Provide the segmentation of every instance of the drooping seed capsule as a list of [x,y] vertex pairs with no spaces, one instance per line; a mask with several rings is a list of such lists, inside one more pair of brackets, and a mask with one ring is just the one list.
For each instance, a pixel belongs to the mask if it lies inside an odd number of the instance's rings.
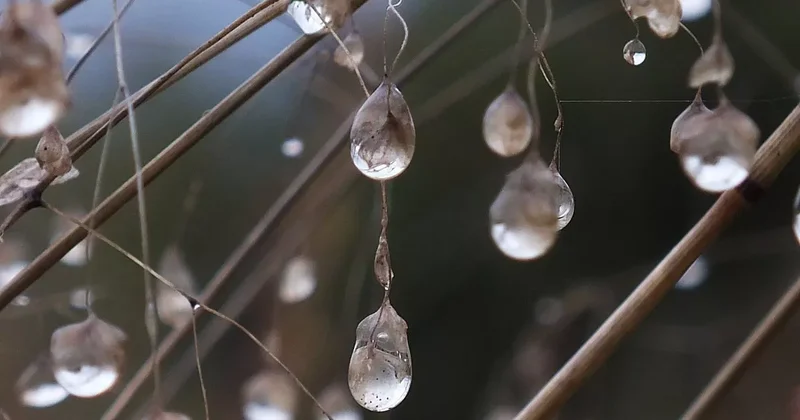
[[344,22],[350,12],[349,2],[345,0],[295,0],[290,3],[287,9],[287,13],[291,16],[301,30],[305,33],[310,35],[325,32],[328,25],[335,30],[339,28]]
[[415,145],[415,128],[409,108],[401,93],[394,84],[385,79],[359,109],[355,116],[351,130],[351,157],[357,169],[369,178],[377,180],[389,180],[401,174],[409,165],[413,156]]
[[356,331],[356,342],[350,361],[348,373],[348,383],[350,391],[357,403],[370,411],[383,412],[394,408],[404,400],[411,386],[412,372],[410,353],[407,336],[407,324],[397,313],[387,299],[379,310],[363,319],[359,324]]
[[706,84],[713,83],[723,86],[727,85],[734,73],[734,61],[731,53],[721,36],[716,35],[713,39],[712,43],[705,51],[695,62],[691,68],[689,74],[689,87],[698,88]]
[[291,304],[300,302],[306,300],[314,293],[317,283],[315,272],[314,263],[310,258],[301,255],[290,259],[287,263],[279,286],[278,295],[281,301]]
[[40,408],[51,407],[61,402],[67,398],[69,394],[62,386],[57,383],[54,377],[49,358],[45,357],[40,357],[32,363],[24,370],[16,383],[15,388],[18,397],[21,404],[28,407]]
[[143,418],[143,420],[191,420],[191,418],[185,414],[173,412],[167,412],[162,410],[158,410]]
[[698,91],[693,101],[673,122],[670,133],[670,149],[675,153],[680,154],[680,145],[682,141],[686,136],[684,133],[684,128],[694,117],[707,118],[712,112],[703,102],[700,91]]
[[340,44],[334,52],[333,59],[336,64],[349,69],[354,70],[362,63],[365,53],[365,48],[363,40],[359,33],[353,30],[343,41],[343,42],[350,54],[350,58]]
[[533,118],[526,103],[513,86],[509,86],[491,103],[485,112],[483,120],[483,129],[484,139],[488,147],[495,153],[501,156],[506,157],[517,155],[525,150],[531,142],[534,126]]
[[[324,390],[319,399],[320,404],[331,416],[335,420],[361,420],[363,417],[358,409],[352,403],[352,398],[343,383],[330,386]],[[327,418],[322,412],[318,412],[317,415],[318,420],[327,420]]]
[[243,411],[245,420],[289,420],[293,418],[297,400],[297,389],[295,384],[284,372],[264,371],[251,378],[245,385],[243,389]]
[[685,137],[680,143],[680,156],[683,169],[697,187],[709,192],[721,192],[734,188],[747,178],[754,159],[760,135],[758,127],[752,119],[734,107],[724,96],[719,105],[711,114],[698,116],[688,121],[684,126],[683,133]]
[[526,160],[522,165],[507,176],[505,185],[491,206],[490,211],[491,233],[496,246],[508,257],[519,260],[531,260],[544,255],[556,241],[558,234],[558,224],[560,188],[547,166],[540,158]]
[[550,168],[555,182],[559,188],[559,192],[557,201],[558,205],[558,217],[557,228],[560,230],[567,226],[572,219],[575,208],[575,203],[574,196],[569,186],[554,164],[550,164]]
[[[32,190],[43,180],[48,176],[47,172],[41,168],[35,158],[26,158],[19,163],[0,177],[0,206],[9,204],[20,200],[24,197],[26,193]],[[55,185],[63,183],[73,179],[79,175],[79,171],[73,167],[69,172],[56,178],[51,185]]]
[[95,397],[108,391],[117,383],[124,360],[124,350],[123,345],[126,340],[126,335],[122,330],[100,319],[95,314],[90,314],[85,321],[61,327],[52,334],[50,349],[55,380],[72,395],[83,398]]
[[799,188],[794,203],[794,211],[793,228],[796,239],[800,242],[800,190]]
[[638,38],[634,38],[626,43],[623,49],[623,56],[626,61],[627,62],[632,65],[637,66],[641,64],[645,61],[646,57],[646,49],[644,45]]
[[[158,316],[161,322],[173,328],[178,328],[191,321],[193,310],[189,302],[184,295],[161,282],[157,282],[156,305]],[[177,245],[171,245],[164,250],[158,271],[178,289],[191,295],[195,294],[195,281]]]
[[44,132],[35,150],[35,157],[40,166],[51,175],[58,176],[64,175],[70,171],[72,167],[72,161],[67,143],[55,126],[49,126]]

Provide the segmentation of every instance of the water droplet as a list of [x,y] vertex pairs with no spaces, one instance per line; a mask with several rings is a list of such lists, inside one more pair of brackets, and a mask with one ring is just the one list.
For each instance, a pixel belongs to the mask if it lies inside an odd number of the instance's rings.
[[710,192],[722,192],[738,186],[747,176],[754,160],[760,134],[758,127],[753,120],[733,106],[724,96],[719,106],[709,114],[702,114],[688,120],[681,131],[685,137],[680,143],[680,156],[683,169],[698,188]]
[[25,261],[13,261],[0,266],[0,290],[8,285],[12,281],[14,277],[22,271],[29,263]]
[[401,174],[409,165],[413,156],[415,145],[415,128],[408,106],[401,93],[393,83],[385,80],[370,96],[356,113],[351,130],[351,157],[355,165],[365,176],[377,180],[389,180]]
[[684,133],[685,126],[694,118],[700,116],[708,117],[712,111],[706,107],[702,100],[701,93],[698,91],[693,101],[674,121],[671,127],[670,138],[670,149],[675,153],[680,153],[680,145],[682,141],[686,136]]
[[21,404],[28,407],[42,408],[54,406],[67,398],[69,394],[64,388],[55,381],[48,357],[40,357],[26,368],[22,373],[15,386],[16,391]]
[[704,283],[708,276],[709,269],[709,265],[705,257],[701,256],[693,262],[675,285],[675,289],[686,290],[690,290],[695,289]]
[[55,380],[74,396],[85,398],[95,397],[108,391],[117,383],[124,358],[124,343],[127,335],[121,330],[91,314],[85,321],[60,327],[52,335],[50,348]]
[[[193,314],[192,306],[183,294],[158,281],[156,295],[156,303],[158,311],[158,316],[161,322],[174,328],[179,328],[190,321]],[[193,294],[195,289],[195,281],[177,245],[167,246],[162,256],[158,271],[177,288],[186,293]]]
[[293,138],[286,139],[281,146],[281,150],[284,155],[292,158],[299,157],[302,153],[304,149],[304,144],[302,140],[298,138],[292,137]]
[[715,36],[711,45],[707,48],[702,56],[697,59],[691,68],[689,74],[689,87],[698,88],[706,84],[713,83],[723,86],[727,85],[734,73],[734,61],[729,49],[721,36]]
[[243,388],[244,414],[244,420],[292,420],[297,400],[297,390],[293,381],[283,372],[264,371],[258,374],[249,380]]
[[491,234],[497,247],[508,257],[520,260],[530,260],[542,256],[550,249],[557,239],[560,189],[551,172],[541,159],[525,160],[522,165],[507,176],[505,185],[491,206],[490,210]]
[[[78,309],[87,309],[87,288],[77,288],[70,292],[69,302],[71,307]],[[94,300],[94,294],[90,289],[88,292],[88,302],[90,306]]]
[[25,295],[21,295],[14,298],[11,303],[16,306],[26,306],[30,304],[31,300],[30,296]]
[[[341,0],[295,0],[290,3],[287,9],[287,13],[291,16],[302,31],[308,35],[321,33],[327,30],[325,23],[335,29],[341,26],[349,13],[349,2]],[[312,9],[316,7],[316,12]],[[324,17],[324,22],[320,17]]]
[[531,142],[534,128],[534,122],[529,109],[524,100],[514,87],[510,86],[493,100],[486,110],[483,119],[483,133],[486,144],[494,153],[504,157],[508,157],[517,155],[525,150]]
[[66,57],[76,60],[83,56],[91,47],[95,40],[93,36],[89,34],[65,32],[66,44],[65,53]]
[[347,48],[353,61],[355,62],[355,67],[340,44],[334,52],[333,58],[335,63],[343,67],[353,70],[362,63],[365,53],[365,49],[363,40],[359,33],[354,31],[349,34],[343,41],[343,43]]
[[572,219],[575,209],[575,203],[574,196],[569,186],[553,164],[550,167],[554,179],[559,188],[558,201],[558,230],[562,229],[568,225]]
[[363,319],[359,324],[356,331],[356,342],[350,361],[348,373],[348,383],[351,394],[361,406],[371,411],[380,412],[388,411],[402,402],[410,389],[412,377],[412,369],[407,334],[407,325],[387,300],[379,310]]
[[284,270],[278,293],[280,300],[286,303],[297,303],[307,299],[312,295],[316,288],[317,281],[314,269],[314,262],[310,259],[304,256],[297,256],[288,261]]
[[645,61],[646,57],[646,50],[645,46],[638,38],[634,38],[626,43],[623,49],[623,56],[626,61],[627,62],[632,65],[637,66],[641,64]]
[[693,21],[701,18],[709,13],[712,7],[712,0],[680,0],[680,3],[682,11],[682,19],[685,21]]
[[[320,404],[331,416],[335,420],[361,420],[363,417],[358,409],[352,403],[353,399],[344,383],[337,383],[326,388],[321,395],[319,399]],[[318,420],[327,420],[327,418],[322,412],[318,412],[317,415]]]

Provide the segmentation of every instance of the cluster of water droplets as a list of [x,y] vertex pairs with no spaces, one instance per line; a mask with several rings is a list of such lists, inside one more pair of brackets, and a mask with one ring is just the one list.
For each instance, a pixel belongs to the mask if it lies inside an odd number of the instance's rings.
[[322,33],[326,31],[328,27],[337,28],[341,26],[350,13],[350,6],[348,0],[295,0],[290,3],[286,12],[295,22],[303,32],[310,35]]

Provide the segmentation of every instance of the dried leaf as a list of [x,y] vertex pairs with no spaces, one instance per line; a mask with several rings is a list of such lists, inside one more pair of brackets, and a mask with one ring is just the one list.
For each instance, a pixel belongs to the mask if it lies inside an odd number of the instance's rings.
[[[28,192],[32,190],[43,180],[49,175],[39,164],[35,158],[26,158],[19,163],[0,177],[0,206],[12,203],[21,200]],[[73,166],[68,172],[60,176],[56,177],[52,184],[55,185],[63,183],[73,179],[79,175],[79,171]]]

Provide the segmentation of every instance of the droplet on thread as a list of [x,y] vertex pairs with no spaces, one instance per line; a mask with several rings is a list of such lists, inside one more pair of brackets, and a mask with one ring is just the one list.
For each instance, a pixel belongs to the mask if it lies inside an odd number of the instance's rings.
[[527,105],[514,87],[510,86],[490,103],[484,114],[483,123],[483,133],[486,144],[496,154],[505,157],[515,156],[523,152],[531,143],[534,127],[533,118]]
[[559,188],[558,201],[558,225],[557,223],[558,230],[561,230],[568,225],[574,216],[575,206],[575,201],[574,196],[569,186],[563,177],[557,169],[555,165],[551,165],[550,167],[555,181]]
[[645,46],[638,38],[634,38],[626,43],[623,48],[623,56],[626,61],[631,65],[638,66],[644,62],[646,58],[646,50]]
[[[161,322],[173,328],[179,328],[190,321],[193,314],[192,306],[183,293],[177,291],[161,282],[157,282],[156,297],[156,305],[158,312],[158,317]],[[178,246],[174,244],[167,247],[162,256],[158,271],[178,289],[185,293],[194,294],[195,288],[195,280]]]
[[680,145],[682,140],[686,138],[686,134],[684,134],[685,127],[694,118],[704,116],[706,117],[712,113],[710,109],[706,107],[702,100],[701,93],[698,91],[693,101],[673,122],[670,133],[670,149],[675,153],[680,154]]

